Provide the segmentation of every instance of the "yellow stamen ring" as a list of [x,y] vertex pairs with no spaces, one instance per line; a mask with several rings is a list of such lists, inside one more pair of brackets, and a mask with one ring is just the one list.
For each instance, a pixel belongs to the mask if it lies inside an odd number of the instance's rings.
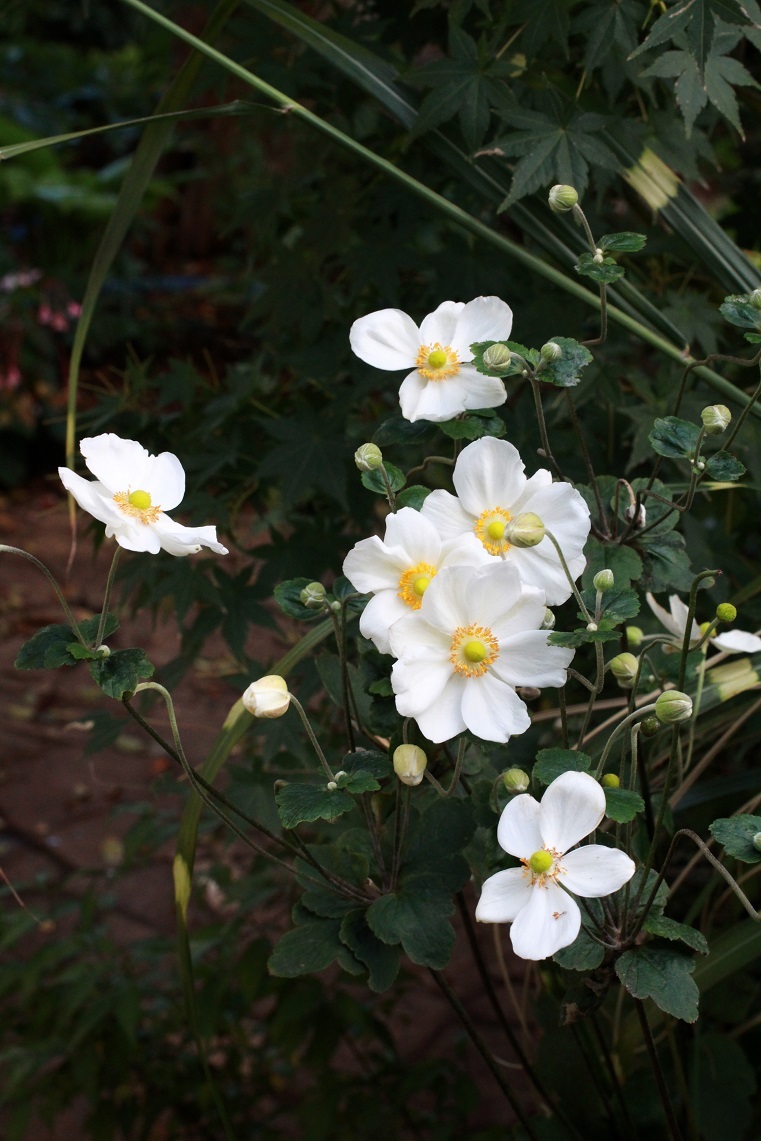
[[502,555],[510,550],[510,545],[504,538],[507,526],[512,517],[510,511],[498,505],[481,513],[475,524],[474,533],[489,553],[493,555]]
[[457,374],[460,370],[460,364],[457,351],[448,346],[442,346],[438,341],[430,345],[424,345],[420,347],[415,363],[419,373],[425,380],[439,381],[447,379]]
[[453,634],[450,650],[450,660],[456,673],[465,677],[482,677],[499,655],[499,644],[497,639],[488,628],[473,624],[467,627],[459,627]]
[[116,493],[113,497],[114,501],[124,514],[145,524],[152,524],[157,522],[162,512],[161,507],[152,505],[150,493],[141,489],[132,492],[126,491]]
[[564,874],[566,870],[564,866],[559,863],[562,853],[550,848],[537,850],[530,857],[520,859],[525,869],[524,874],[530,877],[531,885],[546,888],[549,880],[556,882],[559,875]]
[[421,608],[423,596],[431,581],[436,574],[436,567],[429,564],[419,563],[405,571],[400,578],[399,583],[398,597],[415,611]]

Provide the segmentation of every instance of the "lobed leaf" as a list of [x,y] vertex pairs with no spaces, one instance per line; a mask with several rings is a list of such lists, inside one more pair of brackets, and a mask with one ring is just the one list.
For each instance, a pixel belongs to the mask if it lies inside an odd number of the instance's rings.
[[618,978],[633,997],[641,1000],[650,999],[664,1012],[689,1023],[695,1022],[698,1016],[699,989],[691,976],[695,965],[692,959],[669,949],[645,945],[623,953],[616,962],[615,968]]
[[753,843],[754,837],[761,832],[761,817],[742,815],[718,819],[711,824],[709,830],[714,837],[722,846],[727,854],[742,862],[751,864],[761,862],[761,852]]

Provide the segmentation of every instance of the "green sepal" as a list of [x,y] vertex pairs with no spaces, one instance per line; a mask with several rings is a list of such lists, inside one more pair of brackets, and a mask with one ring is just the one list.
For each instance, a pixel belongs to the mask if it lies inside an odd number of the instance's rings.
[[109,696],[120,701],[124,696],[133,693],[140,681],[150,678],[154,672],[154,667],[140,647],[113,651],[108,657],[98,658],[90,663],[90,674],[98,686]]
[[746,467],[742,462],[730,453],[725,451],[720,451],[715,453],[707,459],[705,471],[712,479],[722,482],[733,482],[741,478],[746,473]]
[[694,960],[668,948],[646,945],[624,952],[615,963],[617,977],[633,997],[641,1000],[649,998],[664,1012],[689,1023],[695,1022],[698,1016],[699,990],[691,975],[695,968]]
[[727,854],[742,862],[751,864],[761,862],[761,852],[754,846],[753,839],[756,834],[761,833],[761,817],[746,815],[739,815],[728,818],[721,818],[716,820],[711,824],[709,829],[712,835],[723,848]]
[[699,428],[693,423],[686,421],[674,416],[656,419],[653,428],[648,437],[650,443],[654,451],[661,456],[672,458],[694,458],[699,436]]
[[589,772],[592,762],[591,757],[581,752],[559,748],[548,748],[540,750],[537,754],[535,763],[532,770],[532,776],[547,786],[559,776],[568,771],[583,772]]

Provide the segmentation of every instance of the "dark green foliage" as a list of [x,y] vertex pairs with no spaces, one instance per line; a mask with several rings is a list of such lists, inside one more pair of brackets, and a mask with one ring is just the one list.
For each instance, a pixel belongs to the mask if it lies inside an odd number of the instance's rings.
[[728,855],[742,862],[751,864],[761,862],[761,850],[754,845],[754,838],[761,830],[761,816],[740,815],[734,817],[716,820],[710,825],[710,830],[715,839],[722,845]]
[[663,1011],[687,1022],[697,1021],[699,991],[691,975],[694,969],[694,961],[682,954],[664,948],[647,945],[624,953],[616,962],[616,973],[621,982],[633,997],[639,999],[651,999]]
[[563,773],[569,771],[588,772],[591,767],[591,757],[581,752],[557,748],[539,750],[531,774],[544,784],[548,785]]
[[638,814],[644,811],[644,802],[641,796],[635,792],[624,788],[605,788],[605,799],[606,803],[605,816],[619,823],[627,823],[635,819]]

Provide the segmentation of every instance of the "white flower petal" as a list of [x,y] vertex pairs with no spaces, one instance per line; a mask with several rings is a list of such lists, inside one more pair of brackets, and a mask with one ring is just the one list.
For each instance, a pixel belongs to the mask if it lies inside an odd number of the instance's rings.
[[469,597],[472,581],[479,568],[455,566],[449,566],[441,570],[429,585],[423,596],[421,613],[431,625],[451,637],[457,628],[471,622],[469,615],[472,603],[478,601]]
[[182,501],[185,491],[185,472],[178,458],[173,453],[165,452],[155,456],[149,456],[143,478],[144,482],[136,485],[131,478],[128,490],[146,490],[151,496],[152,504],[166,511],[170,511]]
[[518,591],[508,590],[508,584],[510,580],[502,575],[498,581],[504,584],[502,591],[502,604],[500,608],[494,607],[483,610],[483,622],[488,624],[500,642],[529,630],[537,632],[544,618],[545,612],[545,592],[524,584],[521,579],[519,569],[511,560],[502,561],[491,556],[486,552],[493,571],[498,573],[501,567],[510,572],[513,582],[518,584]]
[[739,652],[752,653],[761,651],[761,638],[751,633],[734,629],[711,638],[713,645],[724,652],[735,653]]
[[466,363],[461,366],[457,377],[461,386],[462,411],[476,409],[497,407],[505,403],[507,394],[504,382],[498,378],[484,376],[471,365]]
[[343,573],[358,591],[365,593],[398,588],[399,579],[411,563],[403,548],[386,545],[376,535],[367,539],[359,541],[346,557],[343,564]]
[[117,527],[122,524],[123,517],[116,507],[107,489],[98,481],[88,481],[70,469],[59,466],[58,473],[65,487],[72,495],[81,507],[101,522]]
[[534,886],[528,904],[518,914],[511,928],[510,934],[514,952],[521,957],[530,960],[541,960],[549,957],[575,940],[580,930],[581,918],[579,907],[574,900],[555,883],[547,881],[544,887]]
[[432,666],[444,663],[451,669],[449,658],[451,635],[428,623],[421,611],[412,612],[408,610],[406,616],[395,622],[389,633],[393,656],[412,662],[430,662]]
[[108,524],[106,528],[106,537],[114,537],[119,545],[128,550],[135,552],[157,554],[161,549],[161,543],[154,527],[124,517],[116,524]]
[[125,490],[131,482],[132,490],[143,489],[149,467],[150,453],[136,441],[121,438],[113,433],[105,433],[95,437],[85,438],[80,441],[80,450],[90,471],[112,494]]
[[420,327],[421,344],[428,346],[437,342],[445,348],[451,346],[457,324],[458,316],[466,307],[464,302],[443,301],[435,311],[424,318]]
[[571,892],[584,898],[597,898],[608,895],[616,891],[632,878],[636,869],[633,861],[622,851],[601,845],[594,844],[582,846],[563,856],[562,861],[565,871],[561,878],[562,886]]
[[198,552],[202,547],[206,547],[218,554],[227,554],[229,550],[217,541],[215,526],[208,525],[199,527],[186,527],[172,520],[163,513],[157,522],[147,529],[154,531],[162,548],[169,554],[182,557]]
[[504,851],[520,859],[527,859],[544,846],[540,826],[540,803],[528,793],[522,793],[510,800],[502,812],[497,829],[497,839]]
[[372,641],[380,653],[388,654],[392,653],[388,632],[393,624],[411,613],[410,609],[394,590],[382,590],[371,599],[360,616],[359,624],[362,635]]
[[433,524],[421,516],[420,512],[408,507],[404,507],[395,513],[391,513],[387,518],[384,542],[387,546],[402,548],[409,557],[408,566],[423,562],[437,566],[441,551],[441,538]]
[[525,704],[511,688],[490,673],[483,676],[465,679],[462,701],[462,715],[468,729],[482,740],[506,743],[511,736],[523,733],[530,727],[531,721]]
[[491,437],[485,437],[466,446],[458,458],[453,475],[453,484],[464,509],[476,519],[483,512],[499,506],[509,510],[525,486],[524,465],[516,448],[508,442]]
[[474,535],[474,520],[472,514],[466,511],[458,498],[445,490],[437,489],[427,496],[423,503],[421,510],[421,515],[430,520],[444,539],[452,539],[464,534]]
[[463,685],[462,679],[457,674],[451,674],[439,697],[425,709],[417,713],[407,712],[406,695],[404,700],[397,696],[397,709],[402,716],[413,716],[425,737],[431,742],[438,743],[450,740],[465,731],[466,726],[461,714],[461,701]]
[[434,422],[441,422],[451,419],[466,409],[466,386],[460,373],[442,380],[425,380],[416,369],[406,377],[399,390],[399,400],[403,417],[411,422],[424,419]]
[[352,350],[360,359],[373,366],[385,370],[396,370],[414,366],[422,342],[417,325],[407,314],[397,309],[384,309],[365,316],[354,322],[350,331],[350,342]]
[[472,359],[470,344],[489,340],[503,341],[508,339],[512,328],[513,312],[506,303],[496,296],[483,296],[474,299],[463,307],[457,319],[456,330],[450,345],[458,351],[461,360],[468,361]]
[[512,686],[561,687],[568,681],[566,671],[575,653],[572,649],[547,645],[548,631],[530,630],[515,635],[506,640],[500,639],[500,654],[493,666],[494,673],[503,681]]
[[551,783],[544,794],[541,803],[540,828],[545,844],[559,853],[564,853],[593,831],[601,821],[605,810],[605,795],[599,783],[590,775],[578,772],[565,772]]
[[529,876],[524,873],[524,868],[513,868],[498,872],[485,880],[482,886],[482,892],[475,911],[476,921],[489,923],[512,922],[520,910],[527,905],[532,890]]

